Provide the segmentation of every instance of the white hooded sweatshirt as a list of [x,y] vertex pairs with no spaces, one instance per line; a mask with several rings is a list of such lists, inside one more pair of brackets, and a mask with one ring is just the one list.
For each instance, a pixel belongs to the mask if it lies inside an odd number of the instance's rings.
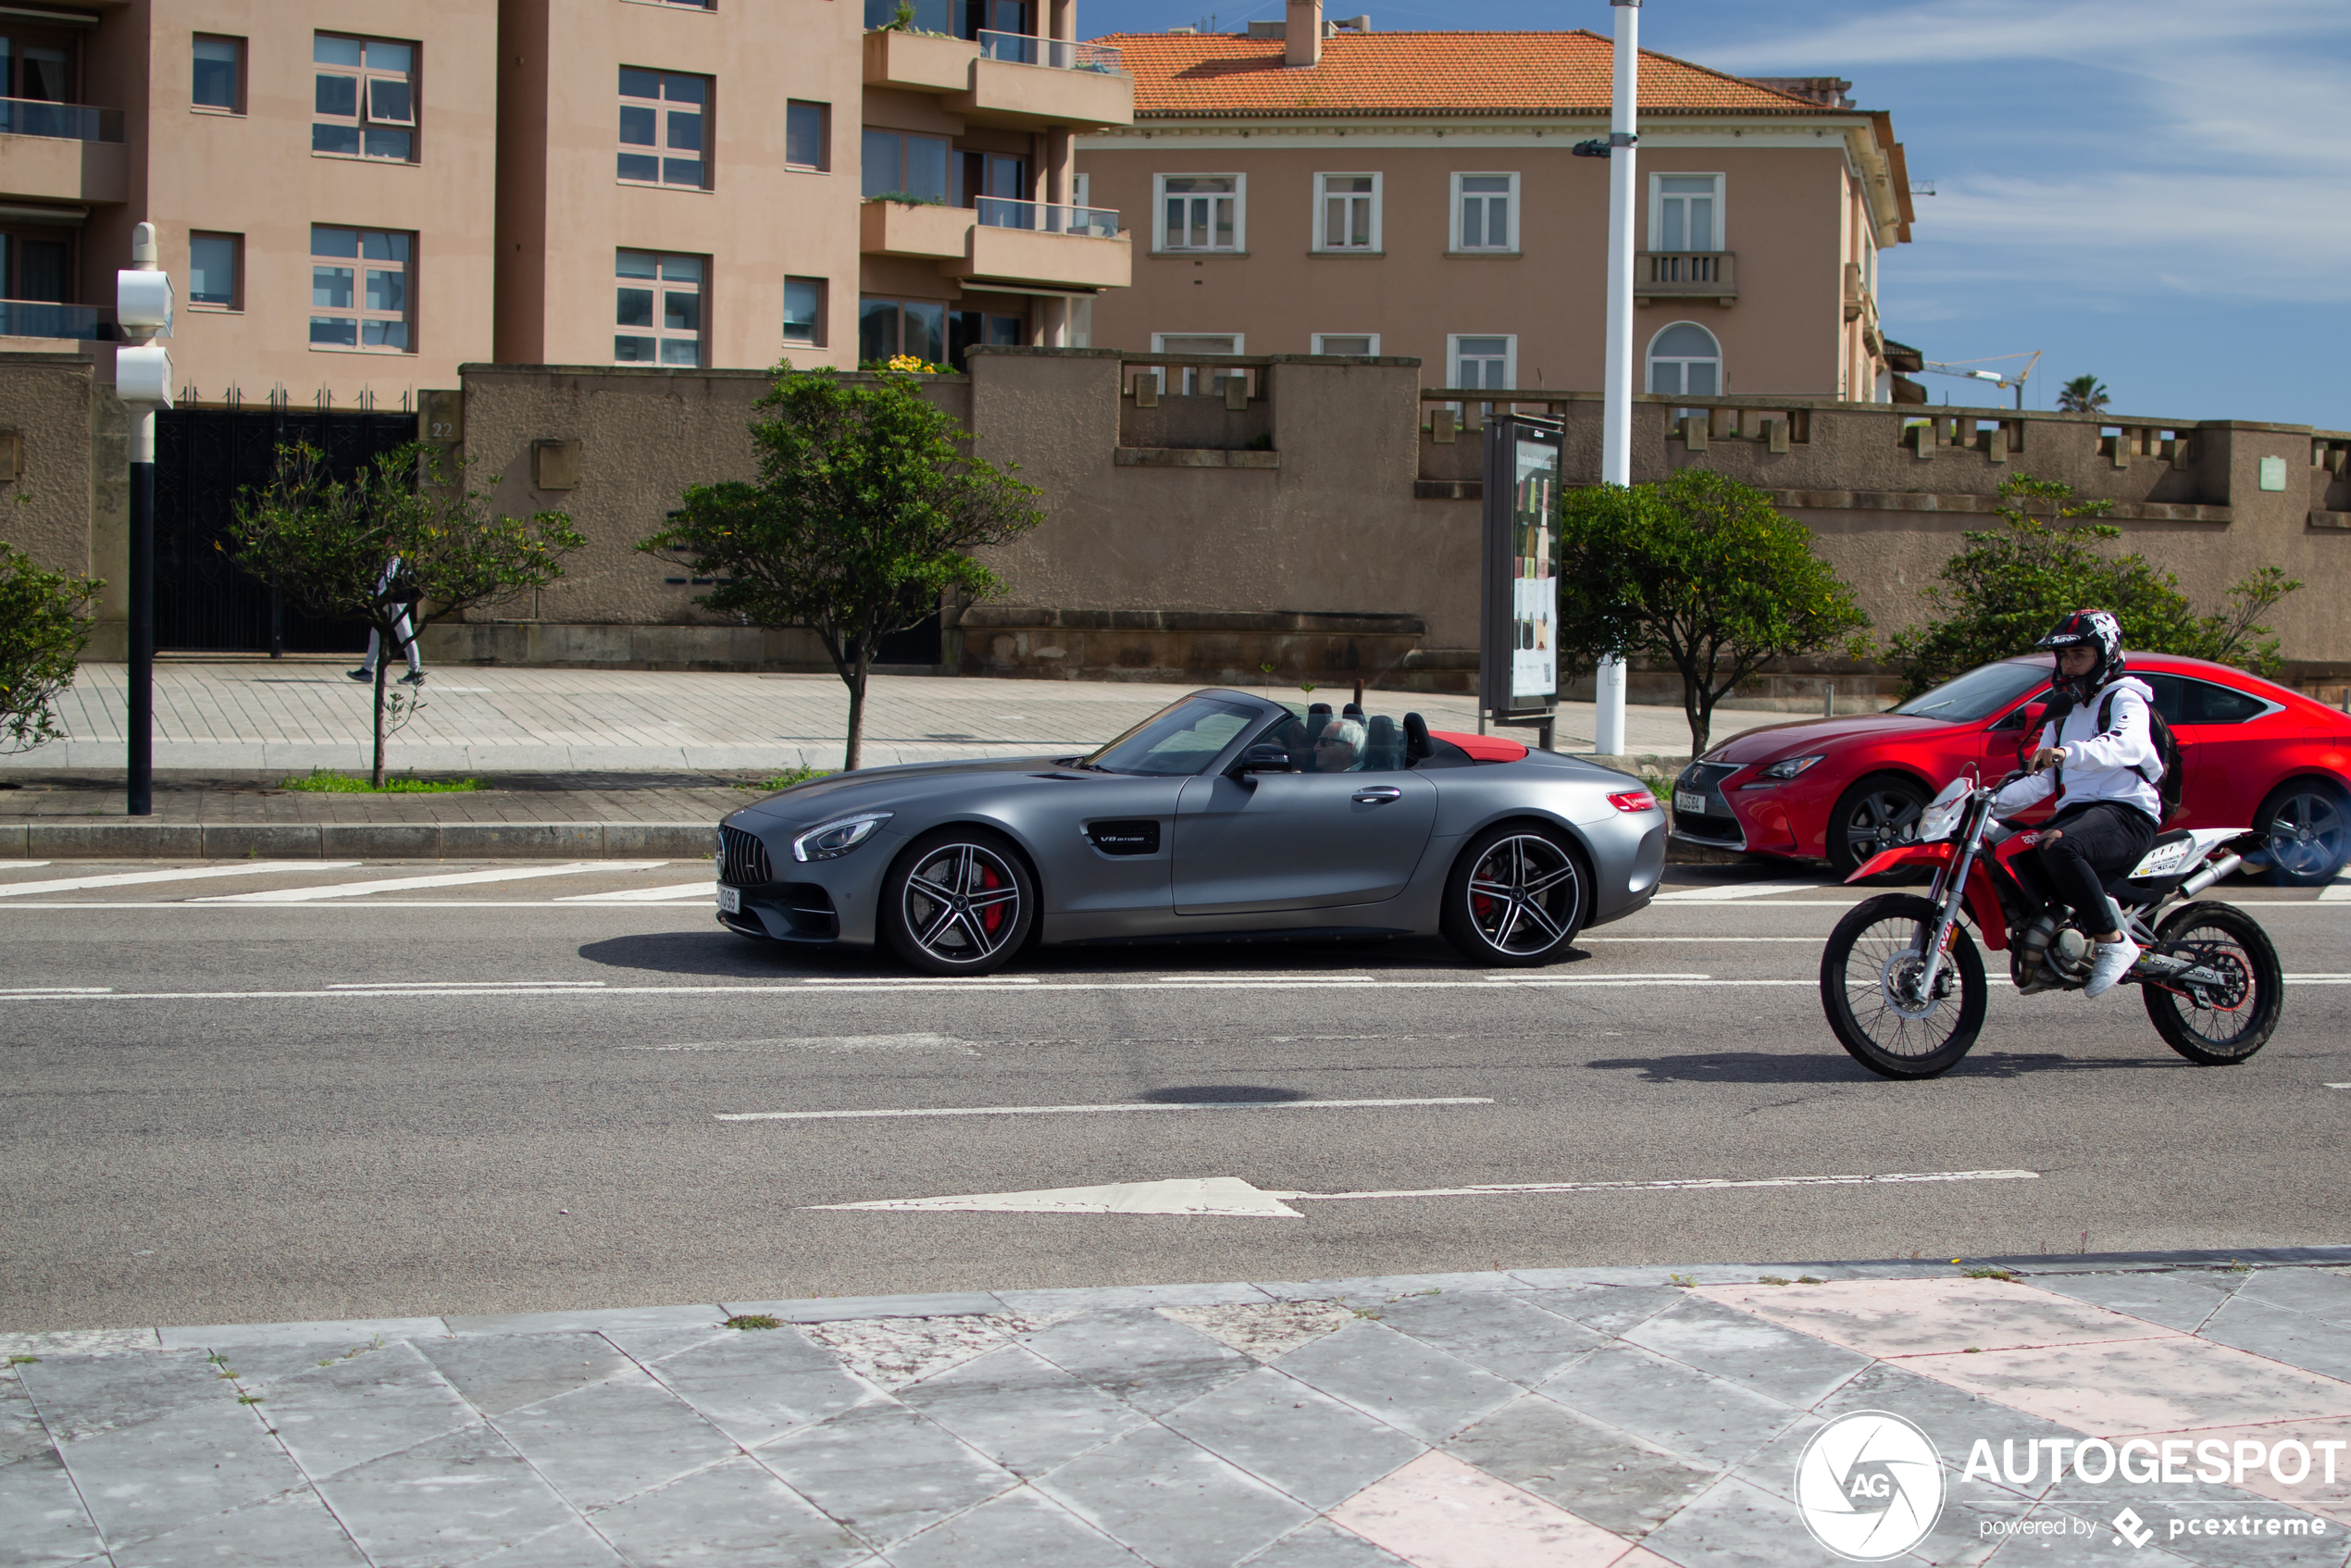
[[[2017,780],[1999,792],[1995,803],[2002,813],[2012,813],[2055,795],[2059,809],[2111,801],[2134,806],[2159,825],[2166,810],[2157,785],[2163,773],[2163,758],[2154,740],[2149,716],[2153,691],[2146,684],[2127,675],[2101,688],[2088,703],[2074,707],[2059,723],[2044,725],[2038,746],[2065,748],[2063,765]],[[2108,727],[2098,728],[2100,710],[2112,698]]]

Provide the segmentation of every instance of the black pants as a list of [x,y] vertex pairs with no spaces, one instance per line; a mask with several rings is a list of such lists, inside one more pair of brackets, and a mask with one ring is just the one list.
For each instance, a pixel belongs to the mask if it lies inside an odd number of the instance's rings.
[[[2046,824],[2035,852],[2059,901],[2071,908],[2084,930],[2096,935],[2111,927],[2102,882],[2103,877],[2128,870],[2151,849],[2158,827],[2144,812],[2120,803],[2103,802],[2064,809]],[[2052,829],[2063,835],[2053,843],[2046,836]]]

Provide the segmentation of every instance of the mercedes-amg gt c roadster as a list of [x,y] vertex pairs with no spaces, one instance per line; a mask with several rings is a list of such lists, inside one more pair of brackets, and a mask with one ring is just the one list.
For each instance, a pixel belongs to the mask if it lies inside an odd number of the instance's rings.
[[989,974],[1033,945],[1224,938],[1444,936],[1474,963],[1535,966],[1562,958],[1579,929],[1633,915],[1652,898],[1663,866],[1668,825],[1657,801],[1627,775],[1499,738],[1431,731],[1416,713],[1395,717],[1213,689],[1184,697],[1088,754],[903,765],[839,774],[794,787],[728,815],[717,832],[718,920],[736,932],[789,943],[884,945],[916,970],[943,975]]

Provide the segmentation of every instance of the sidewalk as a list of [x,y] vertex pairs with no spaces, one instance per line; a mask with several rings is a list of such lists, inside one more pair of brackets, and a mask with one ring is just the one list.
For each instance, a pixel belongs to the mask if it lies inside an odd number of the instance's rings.
[[1971,1276],[1947,1263],[1612,1269],[728,1304],[518,1316],[0,1336],[11,1363],[0,1393],[0,1553],[12,1562],[528,1565],[714,1563],[839,1568],[1741,1568],[1835,1562],[1811,1529],[1865,1557],[1916,1562],[2341,1567],[2351,1507],[2351,1248],[2286,1253],[2020,1259]]

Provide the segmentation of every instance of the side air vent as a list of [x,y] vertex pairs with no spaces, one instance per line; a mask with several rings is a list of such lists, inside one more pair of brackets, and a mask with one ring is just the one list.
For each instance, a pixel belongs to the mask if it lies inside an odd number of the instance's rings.
[[1088,841],[1104,853],[1118,856],[1149,855],[1158,852],[1161,842],[1161,823],[1154,819],[1097,821],[1087,825],[1085,830]]

